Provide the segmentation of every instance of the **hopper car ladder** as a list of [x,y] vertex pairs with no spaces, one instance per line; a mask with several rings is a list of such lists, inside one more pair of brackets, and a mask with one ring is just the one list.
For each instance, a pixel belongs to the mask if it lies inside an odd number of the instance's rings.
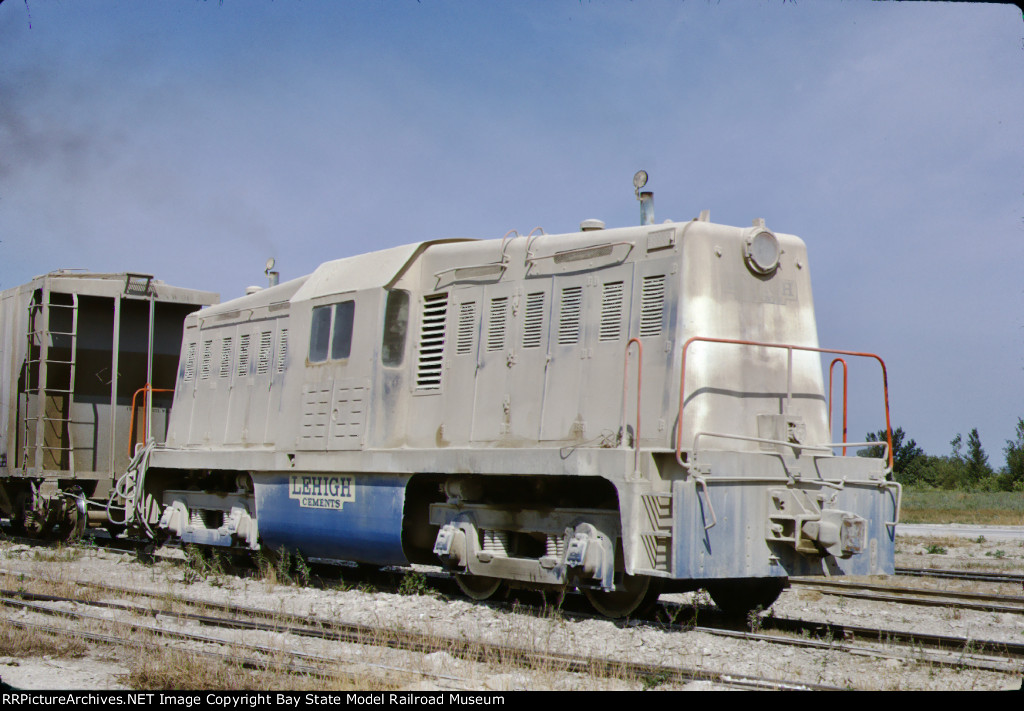
[[[49,453],[55,463],[55,468],[60,470],[63,462],[63,453],[67,454],[67,471],[75,475],[74,450],[71,415],[75,384],[78,320],[78,296],[71,292],[71,304],[53,303],[49,286],[44,285],[38,298],[33,296],[28,308],[26,361],[26,416],[24,420],[24,443],[22,453],[22,464],[24,472],[42,476],[45,469],[45,456]],[[70,332],[51,329],[51,315],[70,309]],[[60,399],[62,404],[60,416],[47,416],[47,401],[50,397]],[[50,387],[50,372],[61,370],[64,366],[67,371],[67,379]],[[56,358],[51,352],[61,340],[67,344],[67,360]],[[56,435],[50,439],[57,444],[47,444],[47,430]],[[34,368],[37,376],[33,382],[31,375]],[[35,415],[31,405],[33,398],[35,402]]]

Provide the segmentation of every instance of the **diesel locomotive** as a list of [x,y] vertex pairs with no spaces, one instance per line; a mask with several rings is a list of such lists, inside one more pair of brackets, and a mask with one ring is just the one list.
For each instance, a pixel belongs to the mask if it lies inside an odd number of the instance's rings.
[[[509,585],[557,591],[579,588],[599,612],[615,618],[638,613],[664,592],[706,588],[721,608],[736,613],[773,603],[789,576],[892,573],[901,488],[892,478],[890,448],[881,459],[853,455],[858,443],[831,435],[831,414],[847,407],[826,393],[825,364],[877,369],[879,416],[889,417],[884,362],[873,354],[822,348],[818,343],[805,243],[755,220],[746,228],[714,224],[706,212],[689,221],[654,223],[651,193],[639,193],[643,177],[636,181],[642,224],[611,229],[592,219],[571,234],[509,233],[499,240],[436,239],[325,262],[311,274],[185,314],[167,419],[153,417],[115,486],[77,499],[108,512],[111,521],[160,539],[237,550],[297,551],[308,559],[388,565],[416,563],[444,566],[471,598],[487,599]],[[23,476],[41,481],[30,451],[40,435],[20,441]]]

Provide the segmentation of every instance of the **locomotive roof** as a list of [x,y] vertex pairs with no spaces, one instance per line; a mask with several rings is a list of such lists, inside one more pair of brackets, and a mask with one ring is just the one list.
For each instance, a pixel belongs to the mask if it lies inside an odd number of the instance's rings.
[[394,283],[427,248],[433,245],[445,243],[475,241],[458,239],[441,239],[410,244],[324,262],[311,274],[304,276],[227,301],[203,311],[203,318],[223,313],[229,313],[241,307],[254,308],[287,302],[299,302],[352,291],[387,287]]
[[456,242],[476,241],[459,239],[440,239],[410,244],[331,261],[320,265],[307,279],[305,283],[292,297],[293,301],[307,300],[322,296],[377,287],[389,287],[402,275],[421,253],[433,245]]

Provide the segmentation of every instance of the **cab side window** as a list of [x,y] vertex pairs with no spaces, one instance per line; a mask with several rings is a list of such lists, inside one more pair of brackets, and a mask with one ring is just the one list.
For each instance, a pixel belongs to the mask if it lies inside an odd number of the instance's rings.
[[403,362],[409,313],[409,292],[404,290],[393,290],[388,292],[385,313],[385,317],[381,351],[383,365],[393,367],[400,366]]
[[313,307],[308,360],[312,363],[327,361],[329,353],[332,360],[344,359],[350,357],[354,319],[354,301],[347,301],[336,304]]
[[354,301],[346,301],[334,306],[334,324],[332,336],[331,353],[331,359],[341,359],[348,358],[350,354],[353,332],[354,310]]

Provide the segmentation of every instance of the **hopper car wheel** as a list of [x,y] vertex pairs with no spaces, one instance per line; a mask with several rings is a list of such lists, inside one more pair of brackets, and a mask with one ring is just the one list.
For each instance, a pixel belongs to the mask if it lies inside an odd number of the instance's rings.
[[470,575],[454,575],[455,579],[458,586],[467,597],[477,601],[483,601],[492,598],[505,588],[503,579],[482,576]]
[[66,542],[72,542],[80,538],[87,528],[88,520],[86,505],[80,489],[74,488],[68,493],[72,494],[64,498],[61,506],[56,506],[53,511],[54,523],[52,532],[54,539]]
[[585,596],[597,612],[609,618],[623,618],[631,615],[642,616],[651,610],[657,601],[662,589],[662,583],[660,579],[642,575],[623,575],[622,589],[609,592],[588,588],[581,589]]
[[787,584],[787,578],[766,578],[715,584],[709,584],[707,590],[712,599],[723,613],[733,616],[742,616],[758,608],[766,609],[774,603]]
[[40,515],[33,507],[33,498],[30,491],[23,489],[14,498],[14,514],[11,520],[12,526],[15,532],[31,538],[41,537],[47,528],[45,517]]
[[84,532],[87,526],[87,517],[73,503],[66,508],[63,516],[53,528],[52,533],[57,540],[70,543],[80,538]]

